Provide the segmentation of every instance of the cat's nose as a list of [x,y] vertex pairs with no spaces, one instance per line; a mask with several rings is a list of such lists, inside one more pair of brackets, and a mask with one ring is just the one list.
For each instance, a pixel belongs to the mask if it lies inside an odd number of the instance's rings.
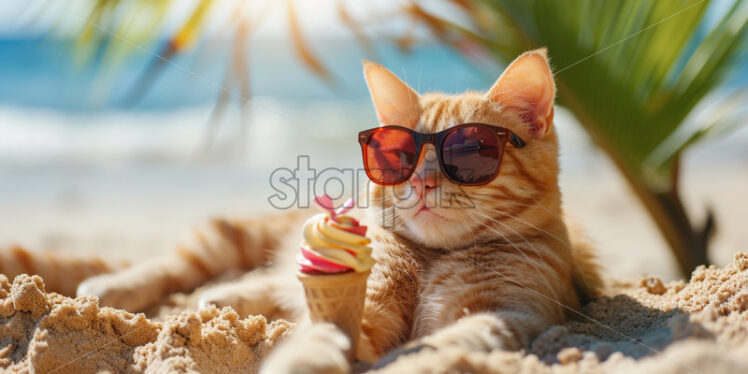
[[423,198],[427,193],[436,188],[439,187],[440,182],[437,173],[432,171],[433,172],[428,171],[424,173],[414,173],[410,180],[411,185],[419,198]]
[[410,179],[411,185],[419,198],[423,198],[428,192],[438,187],[440,183],[440,178],[438,170],[439,166],[437,158],[437,154],[432,144],[426,144],[422,153],[417,167]]

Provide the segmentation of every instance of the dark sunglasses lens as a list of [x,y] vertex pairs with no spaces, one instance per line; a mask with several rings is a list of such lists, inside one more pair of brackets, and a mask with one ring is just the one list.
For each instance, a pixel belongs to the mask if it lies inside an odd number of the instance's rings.
[[381,184],[389,185],[401,183],[407,180],[416,166],[417,160],[415,139],[408,132],[398,129],[383,129],[373,133],[365,146],[365,164],[370,178],[375,182]]
[[478,126],[466,126],[451,132],[445,137],[442,148],[442,156],[445,170],[449,177],[459,183],[478,185],[490,182],[496,175],[500,164],[504,142],[490,129]]

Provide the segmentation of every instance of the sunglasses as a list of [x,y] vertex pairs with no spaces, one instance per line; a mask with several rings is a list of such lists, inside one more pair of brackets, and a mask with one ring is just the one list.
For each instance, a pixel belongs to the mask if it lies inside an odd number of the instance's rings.
[[459,185],[476,186],[489,183],[498,175],[505,144],[509,141],[515,148],[522,148],[527,144],[520,137],[507,128],[477,123],[467,123],[458,125],[437,133],[423,134],[401,126],[383,126],[359,132],[359,140],[362,150],[364,165],[368,177],[375,183],[381,185],[395,185],[407,181],[415,171],[423,145],[429,143],[435,146],[441,170],[447,179]]

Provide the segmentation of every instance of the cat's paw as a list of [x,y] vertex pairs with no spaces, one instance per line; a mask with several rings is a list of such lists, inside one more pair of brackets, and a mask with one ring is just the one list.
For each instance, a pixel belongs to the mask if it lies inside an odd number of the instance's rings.
[[421,338],[420,342],[427,345],[439,348],[453,346],[458,346],[466,349],[470,351],[490,351],[494,349],[501,349],[516,350],[521,348],[503,319],[494,313],[479,313],[466,316],[451,325],[447,326],[428,336]]
[[344,352],[350,348],[350,341],[346,335],[334,325],[327,323],[309,325],[301,328],[275,350],[265,362],[261,370],[261,374],[308,374],[323,373],[327,374],[348,373],[352,370]]
[[128,276],[128,273],[112,273],[93,277],[86,280],[79,284],[76,293],[78,296],[85,295],[98,297],[100,305],[123,309],[132,312],[137,312],[141,311],[147,307],[155,300],[160,297],[160,293],[152,285],[148,285],[146,281]]
[[275,317],[280,313],[282,309],[277,297],[274,293],[275,288],[272,279],[257,278],[259,279],[241,280],[237,282],[220,285],[209,290],[200,296],[198,303],[199,308],[218,307],[216,308],[230,307],[234,308],[240,316],[255,315],[262,315],[271,319]]
[[235,310],[238,303],[237,296],[234,294],[225,292],[225,290],[218,288],[220,289],[212,289],[200,295],[198,302],[198,307],[201,309],[205,309],[213,307],[219,308],[228,307],[233,307]]

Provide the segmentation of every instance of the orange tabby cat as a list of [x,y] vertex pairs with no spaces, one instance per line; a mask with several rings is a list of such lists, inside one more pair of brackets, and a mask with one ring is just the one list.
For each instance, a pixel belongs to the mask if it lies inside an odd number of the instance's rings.
[[[505,127],[515,132],[528,144],[523,148],[506,147],[497,179],[483,186],[458,186],[445,179],[436,163],[433,147],[427,144],[417,169],[409,181],[389,188],[371,184],[363,223],[368,225],[376,264],[369,279],[358,358],[372,362],[408,342],[436,348],[456,344],[471,350],[516,349],[527,347],[538,334],[551,325],[559,323],[586,298],[593,297],[601,283],[590,246],[572,239],[563,218],[558,180],[558,141],[552,124],[555,87],[544,48],[520,55],[487,93],[470,92],[453,96],[438,93],[419,95],[382,66],[365,62],[364,74],[381,124],[405,126],[422,133],[434,133],[461,123],[476,122]],[[281,215],[241,221],[213,220],[171,255],[115,273],[97,276],[81,283],[77,293],[97,295],[103,304],[140,311],[171,292],[190,290],[232,268],[250,269],[270,265],[239,280],[213,289],[202,295],[201,305],[233,306],[242,314],[262,314],[302,320],[305,314],[302,289],[294,274],[301,224],[312,212],[298,211]],[[346,372],[350,369],[342,353],[349,343],[346,337],[332,325],[321,324],[302,327],[267,360],[264,370],[269,373],[288,372]],[[426,200],[430,209],[420,210]]]

